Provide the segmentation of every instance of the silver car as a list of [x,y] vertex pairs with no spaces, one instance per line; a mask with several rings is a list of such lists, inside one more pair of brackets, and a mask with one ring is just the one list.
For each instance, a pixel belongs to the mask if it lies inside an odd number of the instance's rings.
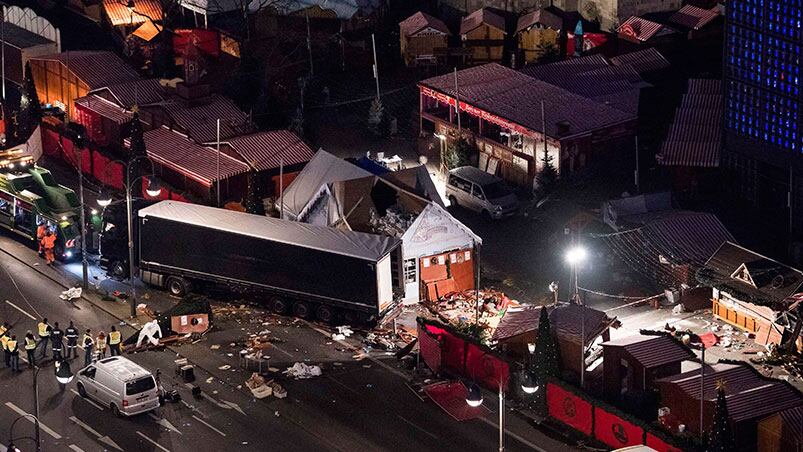
[[480,213],[490,218],[498,219],[515,215],[520,207],[518,199],[502,179],[487,173],[475,167],[465,166],[450,170],[446,186],[446,194],[451,206],[460,206]]
[[118,416],[130,416],[149,411],[159,407],[159,391],[155,378],[148,370],[128,359],[120,356],[102,359],[82,369],[78,374],[77,390],[82,397],[94,399],[102,405],[111,409],[112,413]]

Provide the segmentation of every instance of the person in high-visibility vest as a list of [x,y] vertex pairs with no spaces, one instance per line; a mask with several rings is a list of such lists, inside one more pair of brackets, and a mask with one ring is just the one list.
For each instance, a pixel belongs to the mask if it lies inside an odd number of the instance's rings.
[[37,343],[31,331],[28,330],[25,337],[25,348],[27,355],[28,362],[29,368],[33,368],[36,364],[35,363],[35,352],[37,345]]
[[105,358],[106,351],[107,345],[107,339],[105,333],[102,331],[100,331],[97,336],[95,342],[95,346],[96,352],[99,360]]
[[19,353],[17,340],[16,335],[12,335],[10,339],[7,344],[8,349],[11,356],[10,363],[11,361],[11,368],[12,372],[19,372]]
[[109,335],[109,342],[108,340],[110,351],[110,356],[116,356],[121,354],[120,346],[122,338],[120,332],[116,330],[116,326],[112,325]]
[[59,323],[54,321],[54,326],[51,332],[50,339],[52,346],[53,353],[53,357],[54,361],[62,361],[63,341],[64,333],[59,327]]
[[37,241],[39,244],[39,249],[38,251],[40,256],[44,256],[44,249],[42,241],[44,238],[48,230],[48,228],[45,222],[43,222],[38,225],[37,230]]
[[40,340],[39,344],[42,348],[40,355],[40,358],[45,358],[46,356],[48,342],[50,338],[50,334],[53,328],[48,324],[47,318],[43,318],[43,320],[37,324],[38,329],[38,333]]
[[0,334],[4,334],[5,333],[10,329],[10,325],[6,322],[5,322],[1,325],[0,326]]
[[47,265],[52,265],[55,261],[55,246],[57,237],[52,231],[48,230],[43,238],[40,243],[41,243],[44,249],[46,261]]
[[11,363],[10,353],[8,347],[8,342],[10,338],[6,331],[0,337],[0,343],[2,346],[4,358],[4,362],[6,367],[10,367]]
[[92,361],[92,357],[94,341],[93,340],[90,329],[87,329],[84,335],[83,334],[82,344],[85,350],[85,366],[91,365]]
[[73,321],[70,321],[69,326],[65,330],[65,338],[67,339],[66,350],[66,359],[71,359],[71,357],[77,358],[77,351],[76,351],[79,334],[78,329],[74,327]]

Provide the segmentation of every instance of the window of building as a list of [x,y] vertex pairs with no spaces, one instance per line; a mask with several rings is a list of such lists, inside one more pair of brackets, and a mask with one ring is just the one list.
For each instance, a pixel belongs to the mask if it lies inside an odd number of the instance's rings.
[[404,262],[404,280],[405,284],[415,283],[417,281],[416,266],[416,259],[405,259]]

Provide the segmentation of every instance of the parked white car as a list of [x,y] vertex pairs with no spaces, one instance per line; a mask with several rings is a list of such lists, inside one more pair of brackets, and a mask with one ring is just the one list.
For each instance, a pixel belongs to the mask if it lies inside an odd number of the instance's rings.
[[118,416],[131,416],[153,410],[159,406],[159,390],[155,379],[151,372],[130,360],[121,356],[114,356],[97,361],[79,371],[78,375],[77,390],[82,397],[93,399],[102,405],[111,409],[112,413]]
[[446,186],[446,194],[451,206],[460,206],[479,213],[490,218],[498,219],[515,215],[520,208],[520,204],[517,197],[501,179],[475,167],[465,166],[450,170]]

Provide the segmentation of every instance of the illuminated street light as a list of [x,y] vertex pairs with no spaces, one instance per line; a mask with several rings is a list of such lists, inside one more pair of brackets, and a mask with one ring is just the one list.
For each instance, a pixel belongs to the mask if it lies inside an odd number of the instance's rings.
[[576,246],[569,249],[566,253],[565,257],[567,262],[572,265],[575,266],[585,260],[587,256],[587,252],[582,246]]
[[469,406],[474,407],[479,407],[483,402],[483,398],[479,386],[474,382],[469,389],[468,394],[466,398],[466,402]]
[[521,385],[522,390],[527,394],[532,394],[538,391],[539,387],[536,383],[534,377],[531,372],[527,371],[524,375]]

